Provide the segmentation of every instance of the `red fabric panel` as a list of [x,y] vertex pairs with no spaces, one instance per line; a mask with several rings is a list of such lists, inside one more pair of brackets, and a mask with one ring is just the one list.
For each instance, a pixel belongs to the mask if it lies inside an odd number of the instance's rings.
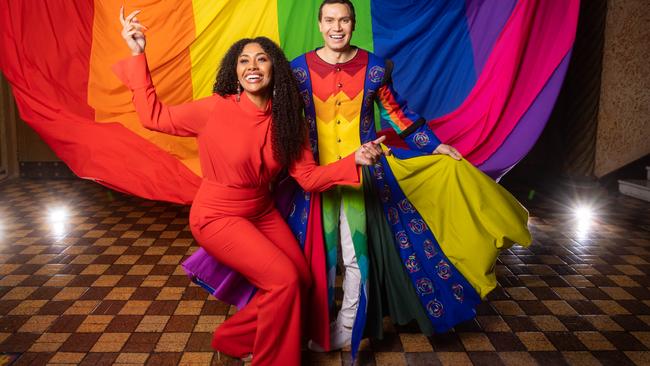
[[306,319],[307,334],[308,338],[314,341],[326,350],[330,348],[330,328],[327,275],[324,239],[322,235],[321,195],[314,192],[311,196],[310,213],[307,230],[304,251],[306,258],[312,274],[312,286],[307,303],[309,310],[306,314],[313,314],[318,315],[312,318]]
[[190,203],[201,179],[176,159],[117,123],[98,123],[94,121],[94,112],[87,102],[87,92],[92,32],[93,2],[21,0],[0,2],[0,67],[12,86],[21,118],[31,126],[66,164],[80,177],[97,181],[109,187],[146,198],[182,203]]

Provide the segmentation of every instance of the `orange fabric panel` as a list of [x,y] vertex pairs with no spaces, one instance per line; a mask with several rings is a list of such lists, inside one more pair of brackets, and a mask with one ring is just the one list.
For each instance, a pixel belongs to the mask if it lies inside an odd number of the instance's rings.
[[[103,0],[95,2],[95,13],[93,27],[88,88],[88,104],[95,109],[95,119],[99,122],[113,122],[118,121],[128,129],[176,157],[197,174],[201,175],[198,160],[198,149],[194,138],[175,137],[145,129],[138,120],[132,101],[131,93],[110,70],[112,65],[121,59],[130,56],[130,52],[121,37],[120,33],[119,10],[123,4],[123,0]],[[138,9],[142,12],[137,18],[150,29],[146,32],[147,40],[146,53],[148,57],[154,83],[163,102],[172,105],[192,100],[191,64],[189,47],[195,38],[195,27],[191,0],[167,1],[138,1],[125,1],[125,15]]]

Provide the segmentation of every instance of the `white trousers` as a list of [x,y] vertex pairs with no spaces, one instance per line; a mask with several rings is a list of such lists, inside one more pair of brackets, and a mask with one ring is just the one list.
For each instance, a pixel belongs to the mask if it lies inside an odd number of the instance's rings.
[[342,285],[343,291],[343,298],[341,307],[336,322],[337,327],[353,328],[355,318],[359,303],[359,293],[361,282],[361,275],[354,248],[351,231],[349,225],[343,206],[343,201],[341,201],[339,224],[341,251],[344,266],[343,281]]

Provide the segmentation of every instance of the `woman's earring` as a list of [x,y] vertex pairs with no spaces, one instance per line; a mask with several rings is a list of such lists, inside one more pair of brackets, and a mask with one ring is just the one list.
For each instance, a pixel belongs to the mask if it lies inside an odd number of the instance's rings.
[[242,90],[241,84],[238,81],[237,84],[237,94],[236,99],[238,103],[240,101],[240,97]]
[[272,95],[274,99],[276,96],[276,88],[274,84]]

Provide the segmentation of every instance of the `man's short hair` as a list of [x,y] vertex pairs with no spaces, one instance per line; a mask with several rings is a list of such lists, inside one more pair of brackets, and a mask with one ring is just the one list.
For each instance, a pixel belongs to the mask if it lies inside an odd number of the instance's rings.
[[318,17],[318,21],[320,22],[322,18],[322,9],[325,5],[334,4],[342,4],[347,5],[350,10],[351,18],[353,27],[353,29],[356,24],[356,18],[354,6],[350,0],[323,0],[319,8]]

